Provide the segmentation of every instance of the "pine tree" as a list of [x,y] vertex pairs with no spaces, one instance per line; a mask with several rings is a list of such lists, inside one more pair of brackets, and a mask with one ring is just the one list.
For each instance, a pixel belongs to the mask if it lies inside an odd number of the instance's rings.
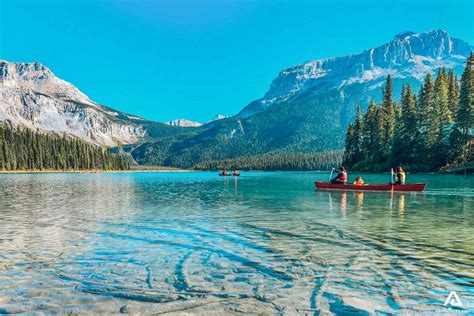
[[413,161],[419,150],[420,136],[420,128],[416,110],[416,104],[417,100],[415,95],[410,84],[408,84],[406,93],[405,102],[402,109],[403,113],[403,127],[404,131],[405,143],[406,144],[404,148],[405,160],[407,162]]
[[452,119],[456,119],[455,118],[457,112],[459,100],[459,87],[456,76],[455,77],[454,70],[451,69],[448,73],[448,106],[452,114]]
[[380,118],[381,122],[381,135],[380,143],[381,149],[382,159],[386,159],[390,152],[392,139],[395,127],[395,107],[393,99],[392,90],[392,79],[390,75],[388,75],[386,81],[385,87],[383,89],[383,100],[381,108]]
[[354,160],[354,129],[352,124],[349,124],[347,130],[345,142],[345,148],[343,162],[349,169],[353,164],[355,161]]
[[452,157],[458,161],[466,161],[469,157],[469,149],[468,144],[471,138],[470,129],[474,128],[474,55],[472,52],[470,56],[467,60],[465,68],[461,78],[461,83],[458,109],[456,115],[456,120],[455,129],[459,131],[453,131],[450,138],[452,147]]
[[449,107],[448,94],[448,89],[449,83],[447,74],[444,68],[440,69],[436,78],[434,87],[435,101],[435,109],[437,113],[438,119],[438,124],[443,126],[452,122],[452,115],[451,111]]
[[428,73],[420,90],[418,101],[418,114],[421,131],[422,131],[420,148],[423,155],[427,156],[431,155],[431,151],[438,138],[438,121],[437,112],[435,106],[435,97],[434,84],[429,73]]
[[471,54],[466,63],[466,66],[461,79],[461,85],[459,103],[459,107],[457,113],[456,119],[458,127],[460,128],[463,135],[467,136],[469,132],[469,129],[473,127],[474,123],[474,115],[473,111],[474,101],[474,53]]
[[418,100],[417,109],[421,127],[425,127],[428,126],[430,121],[430,116],[433,111],[434,105],[434,89],[432,80],[430,74],[428,73],[425,78],[424,82],[420,90]]
[[357,110],[356,119],[353,128],[353,161],[359,161],[363,159],[363,128],[364,130],[363,123],[363,119],[361,107],[362,106],[358,105]]
[[392,157],[391,158],[392,164],[405,164],[412,161],[417,151],[417,145],[419,130],[416,108],[416,98],[410,84],[403,86],[400,101],[400,113],[397,117],[397,127],[394,134],[393,141]]
[[369,106],[364,116],[363,129],[363,158],[368,159],[378,148],[378,124],[377,117],[378,119],[377,111],[377,107],[375,101],[371,101]]
[[427,128],[427,141],[429,156],[431,163],[436,166],[441,166],[447,163],[447,144],[445,141],[445,131],[448,125],[452,120],[451,112],[449,108],[448,95],[448,77],[444,68],[439,70],[434,85],[434,105],[429,116],[429,125]]

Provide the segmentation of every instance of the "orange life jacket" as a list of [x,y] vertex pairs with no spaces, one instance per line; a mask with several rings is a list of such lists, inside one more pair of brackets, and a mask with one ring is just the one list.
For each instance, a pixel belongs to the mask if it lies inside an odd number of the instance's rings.
[[364,183],[365,182],[361,179],[357,179],[359,180],[355,180],[353,183],[353,184],[358,185],[363,185]]

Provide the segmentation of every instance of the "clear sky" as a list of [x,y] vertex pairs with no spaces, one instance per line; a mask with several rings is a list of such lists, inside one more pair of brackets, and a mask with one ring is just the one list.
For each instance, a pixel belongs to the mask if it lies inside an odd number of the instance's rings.
[[390,41],[397,33],[408,30],[418,32],[441,28],[446,30],[453,36],[474,44],[474,0],[389,1],[379,0],[340,1],[265,0],[81,0],[0,0],[0,58],[12,61],[40,61],[50,68],[57,76],[74,84],[92,99],[102,104],[151,119],[161,121],[182,117],[203,122],[219,113],[227,115],[235,114],[251,101],[262,96],[281,69],[309,60],[355,53]]

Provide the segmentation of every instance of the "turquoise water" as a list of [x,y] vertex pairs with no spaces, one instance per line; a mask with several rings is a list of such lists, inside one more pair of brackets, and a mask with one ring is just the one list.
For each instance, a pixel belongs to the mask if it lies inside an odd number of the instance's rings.
[[[315,191],[313,181],[328,179],[328,173],[273,172],[269,173],[243,173],[240,178],[224,178],[212,173],[37,174],[0,175],[0,313],[15,312],[63,313],[72,312],[113,313],[165,313],[170,312],[207,314],[240,313],[288,314],[403,313],[474,312],[474,177],[443,175],[408,175],[408,181],[429,183],[425,193],[355,192]],[[456,291],[464,307],[456,310],[443,305],[450,291]],[[388,182],[388,175],[363,175],[366,182]]]

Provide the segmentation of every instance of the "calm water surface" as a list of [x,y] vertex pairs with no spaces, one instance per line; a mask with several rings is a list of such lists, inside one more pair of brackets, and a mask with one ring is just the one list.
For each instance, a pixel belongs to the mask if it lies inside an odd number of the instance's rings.
[[[474,177],[435,175],[411,175],[408,181],[429,183],[426,193],[326,192],[314,190],[313,181],[327,179],[328,173],[244,173],[239,179],[219,177],[214,173],[46,174],[0,175],[0,313],[185,313],[220,314],[224,313],[305,314],[428,313],[449,312],[474,313]],[[456,291],[465,308],[454,310],[442,305],[450,291]],[[388,175],[364,175],[366,182],[388,182]]]

